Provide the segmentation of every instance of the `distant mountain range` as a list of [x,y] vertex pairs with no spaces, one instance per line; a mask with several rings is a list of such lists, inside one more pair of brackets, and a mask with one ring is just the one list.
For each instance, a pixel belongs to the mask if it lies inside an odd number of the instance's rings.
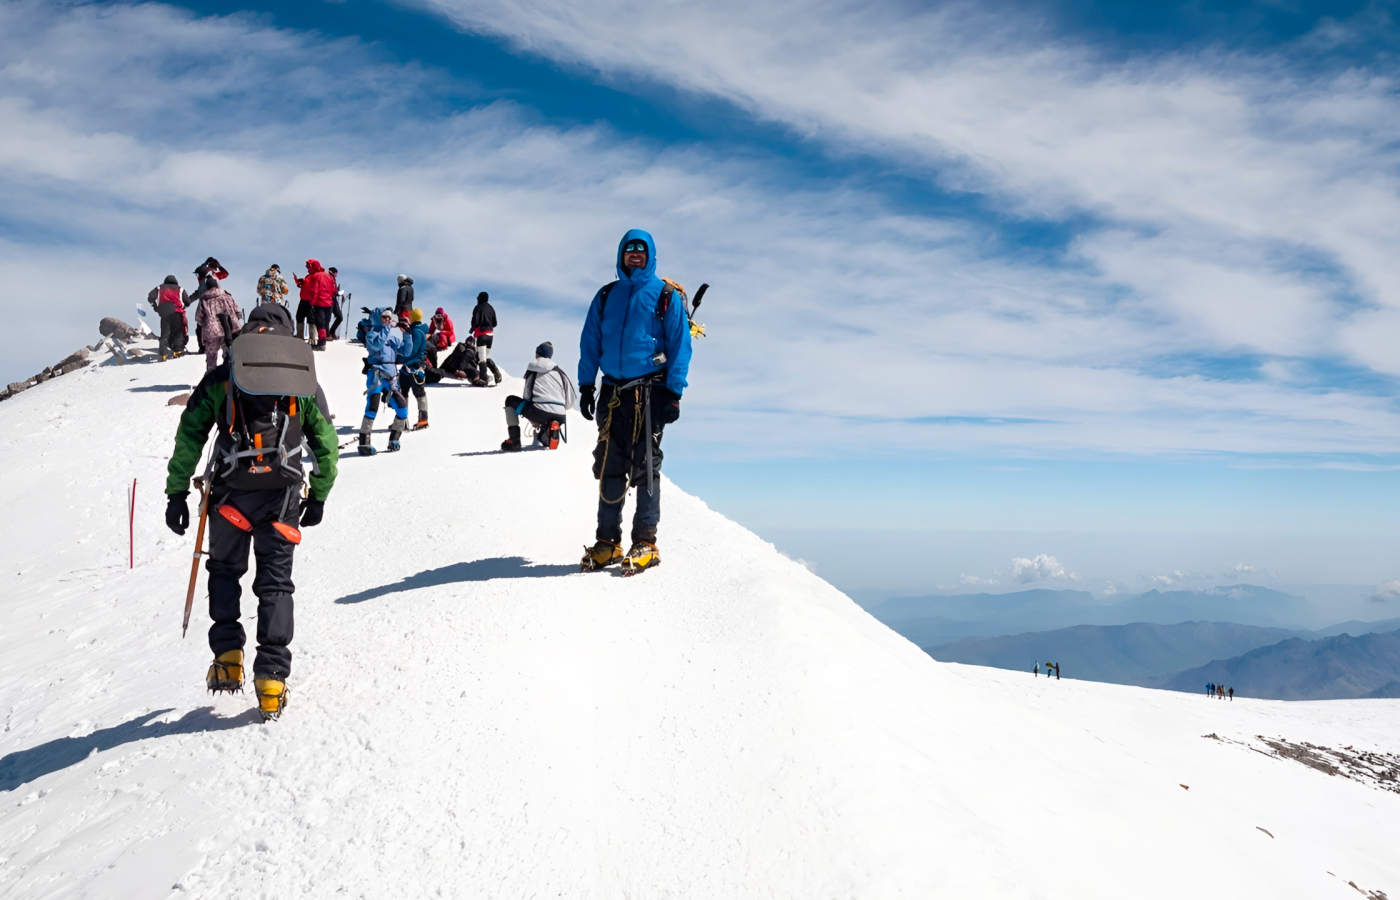
[[1227,659],[1217,660],[1179,673],[1161,683],[1164,688],[1189,692],[1203,690],[1207,681],[1235,686],[1236,693],[1254,697],[1288,700],[1313,700],[1400,696],[1400,630],[1356,636],[1345,634],[1312,641],[1292,638]]
[[1037,661],[1043,667],[1047,660],[1058,662],[1064,676],[1088,680],[1144,686],[1159,686],[1164,677],[1296,637],[1296,632],[1283,629],[1225,623],[1196,621],[1169,625],[1142,623],[1112,626],[1080,625],[1062,629],[989,638],[971,638],[925,649],[936,660],[1029,671]]
[[1152,591],[1105,603],[1086,591],[1036,589],[1012,593],[894,598],[868,607],[870,613],[921,647],[937,646],[966,637],[986,637],[1066,628],[1079,625],[1111,626],[1138,623],[1169,625],[1190,621],[1227,622],[1270,628],[1281,628],[1307,635],[1299,625],[1310,616],[1306,599],[1281,592],[1248,584],[1229,587],[1190,591]]

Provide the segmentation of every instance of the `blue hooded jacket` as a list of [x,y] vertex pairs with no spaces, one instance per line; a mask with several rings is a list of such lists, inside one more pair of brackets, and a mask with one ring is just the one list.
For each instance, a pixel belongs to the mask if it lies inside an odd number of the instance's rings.
[[[657,258],[656,246],[651,235],[642,229],[628,230],[619,243],[616,263],[618,279],[611,288],[605,308],[600,315],[601,290],[593,297],[580,338],[579,385],[593,385],[600,369],[607,379],[625,381],[666,370],[665,387],[680,396],[686,387],[691,348],[689,323],[679,296],[674,297],[663,320],[657,317],[657,301],[666,284],[655,274]],[[644,240],[649,249],[646,267],[629,271],[622,266],[622,248],[631,240]],[[652,361],[657,352],[665,352],[666,363],[658,365]]]
[[413,325],[408,332],[404,333],[402,347],[399,352],[397,361],[409,368],[414,369],[421,367],[425,359],[428,334],[428,326],[421,322]]
[[380,319],[383,309],[376,309],[371,312],[370,321],[375,323],[366,334],[365,343],[370,366],[391,379],[397,372],[396,366],[398,354],[403,344],[402,335],[394,324],[383,324]]

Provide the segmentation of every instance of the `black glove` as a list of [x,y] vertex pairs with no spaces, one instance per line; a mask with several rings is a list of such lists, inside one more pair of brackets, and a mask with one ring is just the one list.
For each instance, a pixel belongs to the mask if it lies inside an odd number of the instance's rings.
[[368,316],[373,312],[366,306],[361,306],[361,312]]
[[654,419],[664,425],[673,423],[680,418],[680,395],[674,393],[664,386],[658,385],[653,391]]
[[594,419],[595,405],[595,384],[587,384],[582,387],[580,399],[580,410],[584,418],[591,421]]
[[183,535],[188,527],[190,519],[187,499],[189,495],[188,491],[169,494],[165,516],[166,525],[177,535]]
[[301,508],[300,527],[312,527],[322,522],[324,509],[324,501],[307,498],[302,501]]

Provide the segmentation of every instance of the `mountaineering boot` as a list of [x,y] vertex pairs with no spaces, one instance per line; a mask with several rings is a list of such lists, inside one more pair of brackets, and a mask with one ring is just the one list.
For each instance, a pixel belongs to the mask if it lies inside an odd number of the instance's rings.
[[388,443],[386,450],[386,452],[398,452],[401,448],[400,441],[391,439]]
[[517,452],[522,450],[521,441],[521,430],[518,425],[508,426],[508,439],[501,444],[501,450],[508,452]]
[[581,561],[581,571],[587,572],[600,570],[623,560],[623,555],[619,544],[599,539],[592,548],[585,547],[585,553]]
[[643,541],[635,541],[620,565],[625,576],[631,576],[660,564],[659,550],[654,543]]
[[560,427],[558,421],[550,421],[548,428],[548,436],[547,445],[550,450],[557,450],[560,439]]
[[488,358],[486,365],[490,370],[494,377],[494,384],[491,386],[496,386],[500,384],[502,380],[502,375],[494,360]]
[[209,692],[241,692],[243,688],[243,650],[235,649],[219,654],[210,666],[206,680]]
[[281,680],[257,678],[255,682],[255,692],[258,700],[260,713],[264,722],[279,718],[285,708],[287,697],[287,691],[285,683]]
[[407,425],[407,417],[401,419],[396,417],[389,430],[389,440],[387,452],[398,452],[401,448],[400,439]]
[[369,433],[361,433],[359,437],[358,451],[361,456],[373,456],[377,451],[370,443],[371,437]]
[[418,420],[412,428],[414,431],[426,429],[429,427],[428,417],[426,411],[420,411]]

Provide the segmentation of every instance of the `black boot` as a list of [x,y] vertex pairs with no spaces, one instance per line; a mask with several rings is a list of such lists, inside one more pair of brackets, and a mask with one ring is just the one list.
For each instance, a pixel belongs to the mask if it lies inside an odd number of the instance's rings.
[[522,450],[521,441],[521,428],[517,425],[508,426],[508,439],[501,444],[501,450],[508,452],[517,452]]
[[[495,385],[499,385],[502,380],[502,375],[495,363],[493,359],[488,358],[485,364],[490,370],[494,376]],[[485,375],[483,371],[482,376],[484,381]]]

